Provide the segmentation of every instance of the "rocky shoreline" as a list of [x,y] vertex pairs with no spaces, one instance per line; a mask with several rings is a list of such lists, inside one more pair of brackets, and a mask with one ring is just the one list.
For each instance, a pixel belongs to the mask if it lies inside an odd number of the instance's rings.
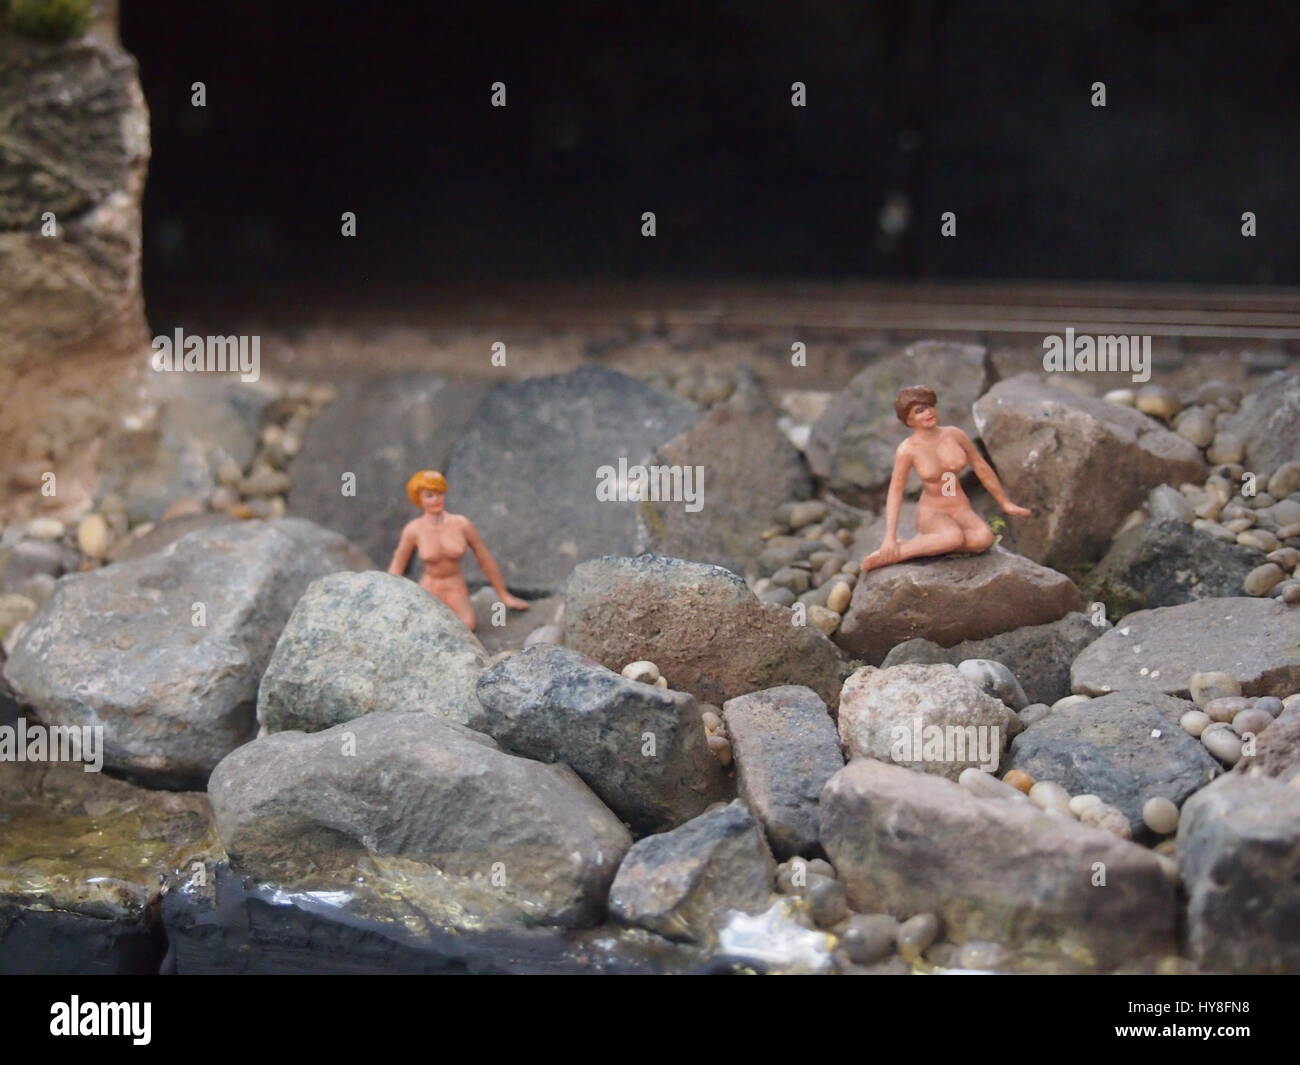
[[[1221,382],[1107,391],[1052,373],[1004,377],[980,345],[921,342],[876,361],[836,396],[773,401],[752,372],[632,376],[598,367],[488,387],[426,374],[340,386],[157,381],[148,416],[104,454],[93,499],[77,515],[16,521],[0,534],[0,727],[100,729],[104,773],[6,755],[0,766],[0,967],[13,972],[1284,972],[1300,970],[1300,651],[1300,374],[1275,373],[1248,390]],[[1034,517],[995,526],[1001,541],[985,555],[919,560],[860,575],[856,563],[880,542],[880,462],[900,437],[886,400],[921,367]],[[452,508],[472,515],[530,610],[506,615],[481,588],[476,634],[413,582],[376,571],[404,519],[401,480],[432,463],[448,469]],[[594,469],[620,462],[703,468],[703,507],[666,499],[598,500]]]

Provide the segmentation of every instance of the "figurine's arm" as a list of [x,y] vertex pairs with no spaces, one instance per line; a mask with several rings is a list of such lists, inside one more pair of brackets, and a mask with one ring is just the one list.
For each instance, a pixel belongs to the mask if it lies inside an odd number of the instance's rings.
[[962,429],[953,428],[973,470],[982,484],[1004,512],[1013,516],[1029,516],[1031,511],[1010,501],[996,473]]
[[901,443],[895,452],[895,460],[886,500],[886,524],[884,538],[884,545],[896,544],[897,539],[897,530],[906,483],[912,464],[911,452]]
[[408,524],[403,530],[397,547],[390,562],[387,573],[399,576],[404,576],[411,556],[416,546],[416,534]]
[[464,531],[467,542],[474,553],[484,574],[493,588],[501,602],[514,609],[520,610],[527,609],[529,603],[510,594],[506,588],[498,565],[486,546],[477,530],[471,521],[465,518]]

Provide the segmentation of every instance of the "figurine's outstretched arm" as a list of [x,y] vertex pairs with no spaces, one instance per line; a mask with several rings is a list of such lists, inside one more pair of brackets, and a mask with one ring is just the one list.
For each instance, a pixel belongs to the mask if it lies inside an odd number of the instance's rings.
[[416,537],[413,531],[408,527],[404,528],[397,547],[390,562],[387,573],[404,577],[411,555],[416,547]]
[[498,596],[499,600],[511,608],[519,610],[527,609],[527,602],[510,594],[505,586],[499,567],[472,522],[466,519],[464,530],[467,542],[474,553],[484,574]]
[[996,473],[964,431],[955,429],[962,447],[973,470],[984,487],[994,499],[1005,513],[1015,516],[1029,516],[1031,511],[1010,501]]

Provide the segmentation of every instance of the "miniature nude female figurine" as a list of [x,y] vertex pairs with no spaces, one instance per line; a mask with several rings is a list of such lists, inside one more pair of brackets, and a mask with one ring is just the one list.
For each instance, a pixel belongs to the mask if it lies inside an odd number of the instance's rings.
[[[895,407],[899,419],[913,431],[898,447],[886,502],[886,529],[882,546],[863,560],[860,568],[864,572],[913,558],[958,553],[978,553],[986,550],[995,542],[992,530],[974,511],[958,479],[968,464],[974,470],[980,481],[1007,515],[1019,517],[1031,515],[1031,511],[1009,500],[995,472],[960,427],[938,425],[934,390],[915,386],[900,390]],[[897,539],[898,520],[909,471],[915,467],[923,485],[916,516],[917,536],[899,543]]]
[[412,476],[406,487],[408,498],[424,513],[404,526],[400,540],[388,567],[388,573],[403,577],[413,551],[417,551],[424,568],[419,585],[445,603],[472,632],[476,627],[476,619],[466,582],[461,572],[460,561],[467,548],[472,549],[484,574],[503,603],[512,609],[523,610],[528,608],[527,602],[512,595],[506,589],[499,568],[472,522],[466,516],[445,512],[445,497],[448,487],[444,476],[436,470],[423,470]]

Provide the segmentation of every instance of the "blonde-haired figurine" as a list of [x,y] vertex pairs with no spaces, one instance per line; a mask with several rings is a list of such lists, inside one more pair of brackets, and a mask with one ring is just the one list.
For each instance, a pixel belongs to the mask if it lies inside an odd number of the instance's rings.
[[424,512],[405,526],[388,568],[390,574],[401,576],[405,574],[412,552],[417,551],[424,568],[419,585],[444,602],[471,631],[476,628],[476,619],[466,582],[461,572],[461,559],[467,548],[473,550],[481,568],[500,600],[509,608],[523,610],[528,608],[527,602],[510,594],[505,587],[499,568],[472,522],[463,515],[448,513],[444,507],[448,485],[442,473],[435,470],[423,470],[412,476],[406,486],[408,499]]
[[[887,497],[885,534],[881,547],[863,560],[859,569],[864,572],[909,559],[953,553],[978,553],[987,550],[994,542],[994,533],[973,509],[958,479],[969,464],[983,485],[1007,515],[1019,517],[1029,516],[1031,511],[1010,501],[994,471],[960,427],[938,425],[935,391],[925,386],[902,388],[895,403],[896,416],[913,431],[898,447]],[[911,469],[915,467],[923,486],[916,513],[917,537],[898,543],[897,528],[906,480]]]

